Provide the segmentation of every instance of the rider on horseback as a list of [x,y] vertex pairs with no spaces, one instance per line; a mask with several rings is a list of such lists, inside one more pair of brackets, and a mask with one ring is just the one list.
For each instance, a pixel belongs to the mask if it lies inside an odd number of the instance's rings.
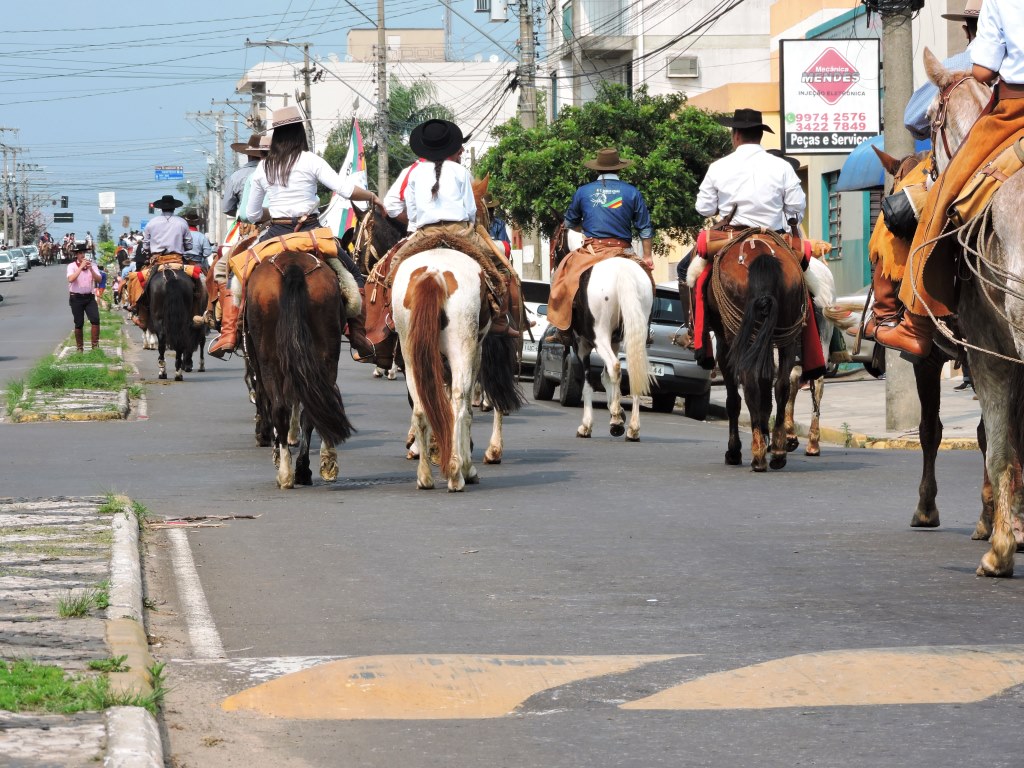
[[[252,222],[270,222],[259,237],[261,242],[281,235],[319,229],[317,187],[318,182],[346,198],[356,201],[366,201],[381,207],[381,202],[375,194],[354,184],[350,178],[342,178],[319,156],[309,151],[302,115],[298,107],[286,107],[273,112],[272,120],[273,133],[267,158],[261,161],[251,176],[249,196],[245,211],[247,219]],[[225,305],[221,336],[209,349],[210,354],[221,358],[237,344],[237,307],[229,314]],[[358,316],[349,318],[346,332],[354,353],[362,357],[373,356],[373,347],[366,339],[360,320]],[[325,262],[337,273],[342,284],[348,279],[343,273],[351,273],[357,283],[363,279],[348,254],[339,250],[339,258],[325,257]]]
[[580,187],[576,192],[564,218],[565,226],[584,233],[583,246],[567,255],[558,267],[549,298],[548,321],[559,330],[560,338],[567,347],[571,342],[570,328],[573,302],[582,270],[573,268],[574,262],[600,257],[627,256],[639,261],[632,249],[632,233],[634,229],[639,233],[643,252],[642,264],[649,273],[653,268],[652,245],[653,231],[649,212],[644,198],[636,187],[621,180],[616,172],[633,164],[631,160],[620,159],[617,148],[606,148],[598,151],[595,159],[583,162],[584,166],[598,173],[596,180]]
[[1024,7],[1015,0],[986,0],[980,10],[977,36],[970,48],[974,78],[988,85],[1000,77],[994,92],[995,104],[971,128],[966,139],[929,191],[911,247],[907,279],[903,280],[899,296],[907,309],[898,325],[878,325],[874,336],[879,343],[918,358],[925,357],[930,353],[934,328],[932,319],[951,315],[954,302],[955,257],[957,250],[950,237],[942,237],[950,229],[947,211],[976,171],[1001,152],[1024,129]]

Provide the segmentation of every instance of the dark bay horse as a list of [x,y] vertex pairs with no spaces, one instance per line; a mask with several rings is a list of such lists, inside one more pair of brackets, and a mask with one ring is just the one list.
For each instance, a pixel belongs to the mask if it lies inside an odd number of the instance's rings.
[[[784,410],[789,397],[791,371],[795,363],[808,304],[808,294],[798,257],[776,236],[769,233],[745,238],[726,248],[715,257],[706,286],[707,320],[718,341],[719,363],[727,391],[726,407],[729,421],[729,436],[725,462],[736,466],[742,462],[742,449],[738,428],[741,386],[751,422],[751,467],[756,472],[783,468],[788,460]],[[773,382],[777,409],[769,447],[769,421],[772,411]],[[770,446],[771,462],[765,459]]]
[[158,378],[167,379],[165,356],[166,349],[170,348],[175,354],[175,381],[183,381],[183,371],[191,369],[191,356],[196,343],[196,328],[193,323],[193,303],[195,299],[195,291],[203,289],[194,280],[180,269],[166,268],[155,268],[145,288],[149,310],[149,330],[158,338]]
[[[326,482],[335,480],[338,472],[336,446],[348,439],[354,430],[348,420],[336,381],[342,336],[343,299],[336,274],[321,258],[309,253],[285,252],[262,261],[247,279],[243,330],[246,353],[252,373],[258,418],[272,425],[274,432],[274,459],[277,466],[277,485],[283,489],[312,484],[312,475],[309,464],[309,446],[313,428],[321,436],[320,475]],[[291,417],[296,410],[300,415],[300,439],[294,469],[288,445],[288,436]]]

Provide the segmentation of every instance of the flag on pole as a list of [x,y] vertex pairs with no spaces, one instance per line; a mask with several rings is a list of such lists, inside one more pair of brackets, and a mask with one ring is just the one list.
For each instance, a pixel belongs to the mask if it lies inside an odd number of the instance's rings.
[[[344,178],[349,177],[355,185],[367,188],[367,176],[361,131],[357,120],[353,119],[348,150],[344,161],[337,172]],[[321,224],[331,228],[337,237],[341,237],[348,228],[354,226],[356,220],[351,201],[334,192],[328,206],[320,218]],[[367,206],[363,203],[355,203],[362,211]]]

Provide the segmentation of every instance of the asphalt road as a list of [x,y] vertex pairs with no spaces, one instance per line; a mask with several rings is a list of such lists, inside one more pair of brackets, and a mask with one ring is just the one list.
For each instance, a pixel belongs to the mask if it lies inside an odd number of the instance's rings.
[[[237,362],[214,362],[182,383],[156,383],[155,352],[140,352],[139,364],[148,385],[148,420],[123,423],[0,425],[0,496],[39,496],[126,491],[157,515],[259,514],[183,535],[225,659],[209,659],[189,630],[199,614],[168,530],[148,534],[147,592],[159,608],[148,620],[157,655],[169,660],[165,735],[171,766],[796,766],[1018,766],[1024,694],[1024,565],[1014,580],[983,580],[972,575],[986,544],[969,540],[979,508],[980,457],[967,452],[943,452],[938,464],[942,529],[910,530],[920,466],[919,454],[825,448],[819,460],[794,454],[785,470],[762,475],[724,465],[725,427],[644,411],[639,445],[609,437],[600,411],[591,441],[574,438],[580,410],[533,403],[507,421],[505,462],[480,468],[481,483],[460,494],[415,490],[414,465],[403,458],[408,409],[403,383],[373,380],[368,367],[344,362],[339,383],[357,435],[340,450],[338,482],[279,492],[269,450],[254,447],[252,415]],[[32,270],[28,305],[48,314],[68,310]],[[486,441],[490,418],[478,415],[474,424],[478,456]]]

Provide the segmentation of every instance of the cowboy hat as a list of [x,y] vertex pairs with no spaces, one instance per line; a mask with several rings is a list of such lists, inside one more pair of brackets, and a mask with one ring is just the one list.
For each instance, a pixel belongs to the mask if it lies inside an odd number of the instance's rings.
[[614,171],[622,169],[632,165],[633,161],[626,159],[621,159],[616,148],[599,149],[594,160],[584,161],[583,165],[589,169],[601,171]]
[[717,122],[723,126],[735,129],[753,129],[758,128],[774,134],[773,129],[764,123],[762,119],[762,113],[757,110],[745,108],[736,109],[732,116],[720,116],[716,118]]
[[246,143],[240,142],[231,143],[230,148],[236,152],[242,154],[252,155],[268,151],[269,149],[269,144],[264,148],[262,141],[263,137],[255,133],[251,135]]
[[436,162],[452,156],[462,147],[468,137],[464,137],[460,128],[455,124],[449,121],[437,119],[431,119],[415,127],[410,134],[409,144],[415,153],[426,160]]
[[182,212],[181,216],[189,223],[198,222],[201,220],[199,213],[196,209],[189,209]]
[[794,171],[799,171],[800,167],[800,163],[796,158],[786,155],[779,149],[768,149],[767,153],[783,160],[788,163],[792,167]]
[[481,197],[481,201],[487,209],[493,209],[497,208],[497,203],[493,196],[488,192]]
[[183,205],[182,201],[178,200],[171,195],[167,194],[152,203],[153,207],[163,211],[173,210]]
[[978,20],[980,15],[983,0],[966,0],[963,12],[959,14],[955,13],[947,14],[942,14],[942,18],[953,21],[959,21]]
[[304,119],[300,110],[297,106],[287,106],[273,111],[272,116],[272,128],[277,128],[286,125],[296,123],[301,123]]

